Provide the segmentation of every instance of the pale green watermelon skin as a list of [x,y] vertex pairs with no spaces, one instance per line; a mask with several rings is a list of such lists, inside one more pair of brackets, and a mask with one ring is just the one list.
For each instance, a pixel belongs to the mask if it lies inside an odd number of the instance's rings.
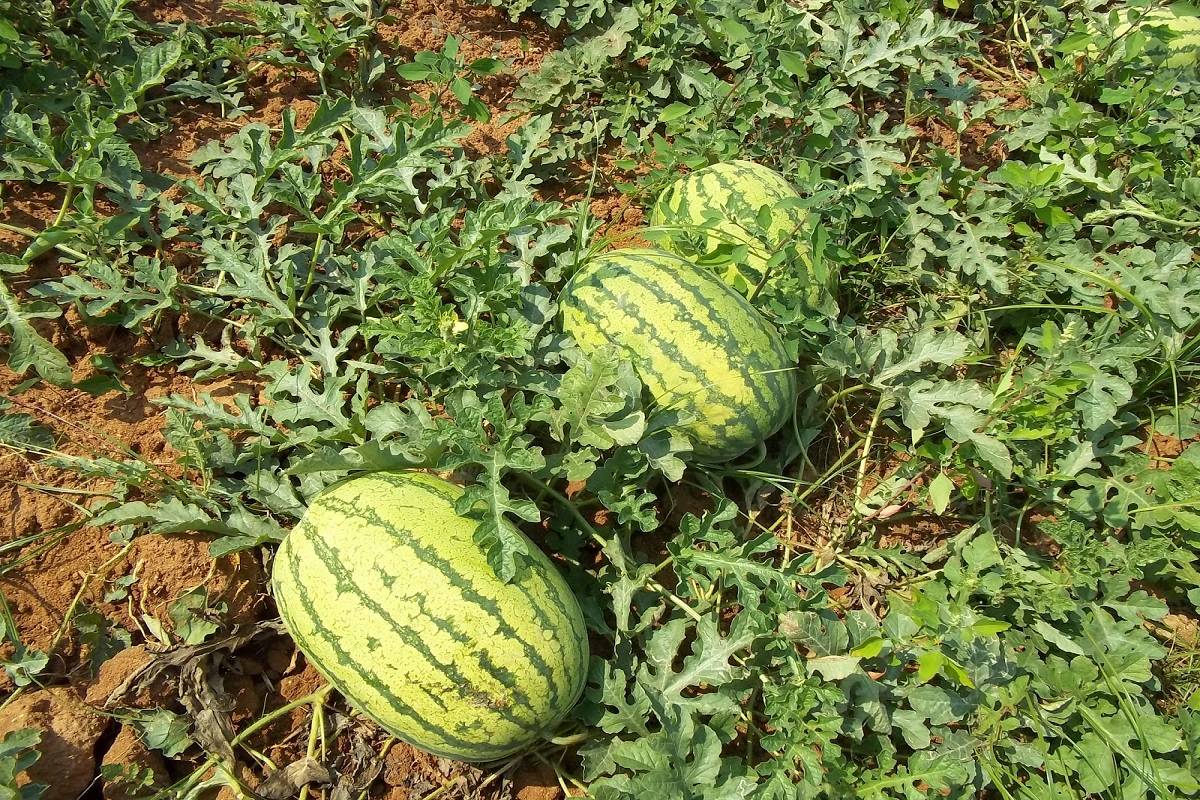
[[1132,3],[1117,12],[1121,21],[1113,31],[1114,38],[1124,36],[1135,23],[1140,27],[1166,27],[1171,35],[1165,53],[1158,53],[1156,49],[1148,50],[1147,55],[1163,55],[1162,64],[1167,67],[1184,69],[1197,66],[1200,61],[1200,6],[1191,3],[1179,2],[1135,15],[1141,3]]
[[319,495],[280,546],[274,560],[271,587],[286,628],[307,658],[351,704],[402,740],[434,754],[465,761],[486,762],[507,757],[540,742],[570,710],[583,692],[589,661],[587,631],[579,604],[552,562],[516,528],[507,533],[522,541],[532,563],[514,582],[502,583],[473,537],[479,522],[456,512],[464,490],[436,476],[414,472],[378,472],[341,482]]
[[[712,232],[705,237],[704,250],[710,251],[727,242],[747,245],[747,255],[742,263],[730,264],[721,277],[744,293],[756,285],[769,258],[782,242],[800,232],[806,217],[805,210],[798,208],[775,207],[782,201],[800,198],[799,193],[782,175],[766,167],[747,160],[735,160],[705,167],[683,176],[665,189],[654,204],[650,217],[651,225],[695,227],[715,218]],[[687,256],[686,234],[667,232],[664,246],[667,250]],[[757,220],[763,206],[773,207],[772,219],[766,230],[760,230]]]
[[634,248],[612,251],[590,260],[573,276],[559,300],[563,328],[586,353],[613,346],[629,357],[657,407],[682,411],[693,419],[679,429],[692,440],[697,459],[715,463],[738,457],[779,429],[792,416],[797,404],[796,365],[772,325],[739,294],[712,273],[666,251]]

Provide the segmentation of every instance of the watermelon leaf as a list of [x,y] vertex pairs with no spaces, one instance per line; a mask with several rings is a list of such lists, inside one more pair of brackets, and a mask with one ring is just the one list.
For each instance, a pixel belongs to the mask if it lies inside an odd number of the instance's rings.
[[513,526],[509,515],[528,522],[539,522],[542,514],[534,503],[526,499],[513,497],[509,490],[501,481],[510,464],[504,452],[492,450],[490,461],[481,463],[485,470],[481,482],[470,485],[456,503],[456,510],[463,515],[474,514],[480,518],[480,524],[475,534],[475,540],[486,553],[489,561],[501,581],[508,582],[515,580],[528,565],[532,557],[525,540]]
[[72,377],[70,366],[65,356],[40,334],[29,320],[35,318],[50,318],[59,316],[59,309],[47,303],[32,303],[20,304],[4,282],[0,280],[0,325],[4,325],[12,339],[8,349],[8,362],[13,370],[21,374],[32,368],[35,373],[49,382],[63,386],[70,385]]

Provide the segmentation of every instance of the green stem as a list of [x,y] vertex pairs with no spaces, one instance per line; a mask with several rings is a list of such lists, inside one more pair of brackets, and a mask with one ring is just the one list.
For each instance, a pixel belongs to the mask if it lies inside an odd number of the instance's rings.
[[829,397],[826,403],[830,406],[834,405],[837,401],[865,390],[873,388],[868,384],[858,384],[837,392]]
[[[230,742],[231,748],[241,744],[254,734],[281,717],[302,706],[322,703],[333,687],[328,684],[319,689],[279,708],[260,718],[234,737]],[[218,759],[211,756],[182,783],[178,797],[185,797],[206,772],[217,765]],[[171,797],[171,789],[166,789],[154,795],[151,800],[165,800]]]
[[458,777],[452,777],[445,780],[441,786],[422,797],[421,800],[435,800],[443,796],[457,784]]
[[[569,499],[545,483],[525,473],[516,473],[523,479],[531,485],[545,490],[547,494],[559,502],[584,528],[603,549],[608,543],[595,529],[576,509]],[[697,622],[702,621],[703,617],[684,601],[656,581],[647,579],[644,585],[650,589],[661,594],[669,600]],[[668,565],[674,559],[667,559],[655,568],[655,573]]]
[[1095,272],[1075,266],[1067,262],[1047,262],[1035,260],[1031,262],[1041,266],[1058,267],[1091,279],[1105,286],[1135,307],[1142,315],[1150,326],[1157,332],[1159,327],[1154,316],[1146,305],[1137,297],[1114,280]]
[[[874,439],[885,404],[883,396],[881,397],[873,413],[872,418],[863,443],[853,496],[855,507],[862,498],[862,491],[870,458],[870,450],[874,443]],[[845,541],[846,536],[853,532],[857,524],[858,516],[857,508],[855,508],[851,519],[842,536],[835,537],[833,545],[834,549]]]
[[587,797],[588,787],[572,775],[564,772],[560,766],[551,762],[538,752],[534,751],[532,754],[534,758],[540,761],[554,771],[565,796],[571,796],[564,782],[568,782],[586,794],[582,795]]
[[[239,83],[243,83],[259,69],[264,66],[265,62],[253,63],[253,59],[244,71],[234,77],[213,86],[214,89],[228,89]],[[192,99],[192,95],[180,92],[163,95],[143,101],[142,108],[185,99]]]
[[74,186],[68,185],[65,191],[63,200],[56,216],[50,227],[57,227],[62,224],[74,195]]
[[987,62],[968,58],[964,60],[972,67],[986,74],[995,80],[1007,82],[1010,76],[1004,74],[994,68]]
[[554,499],[566,510],[570,513],[589,535],[595,541],[602,547],[607,544],[607,540],[605,540],[577,509],[570,499],[547,484],[532,476],[522,472],[516,473],[518,477],[537,489],[541,490]]
[[645,585],[649,588],[661,594],[669,600],[681,610],[695,621],[699,623],[703,620],[703,616],[696,611],[682,599],[656,581],[648,580]]
[[1043,64],[1033,42],[1028,22],[1023,13],[1018,16],[1019,23],[1022,30],[1022,39],[1028,50],[1039,72],[1044,68]]
[[1169,509],[1173,509],[1194,507],[1200,505],[1200,496],[1197,496],[1174,502],[1158,504],[1140,507],[1136,509],[1132,509],[1129,513],[1133,515]]
[[1121,206],[1116,208],[1095,211],[1085,215],[1083,221],[1088,224],[1092,224],[1105,221],[1123,216],[1131,216],[1150,221],[1181,228],[1188,230],[1200,227],[1200,221],[1187,221],[1163,217],[1141,206]]
[[555,737],[548,739],[549,742],[556,745],[566,747],[580,744],[588,740],[589,736],[588,731],[574,734],[569,736]]
[[[324,697],[314,702],[306,753],[307,758],[311,760],[315,757],[318,739],[324,728]],[[309,784],[305,783],[300,789],[299,800],[307,800],[309,792]]]
[[312,287],[322,244],[323,245],[324,231],[320,231],[317,235],[313,246],[312,257],[309,266],[306,282],[298,299],[293,298],[291,306],[291,312],[294,315],[299,304],[303,303]]
[[[36,239],[40,234],[35,230],[6,223],[0,222],[0,230],[8,231],[32,239]],[[80,252],[62,244],[55,244],[54,248],[59,250],[75,258],[82,260],[86,260],[87,256]]]
[[1107,307],[1081,304],[1035,303],[1022,303],[988,307],[980,310],[985,314],[1011,310],[1024,310],[1043,309],[1077,311],[1086,311],[1110,315],[1119,313],[1115,310]]
[[773,249],[766,259],[767,264],[760,279],[748,297],[748,301],[753,304],[760,293],[767,284],[769,279],[772,275],[773,269],[770,265],[770,260],[789,242],[794,238],[804,224],[805,220],[801,219],[793,228]]

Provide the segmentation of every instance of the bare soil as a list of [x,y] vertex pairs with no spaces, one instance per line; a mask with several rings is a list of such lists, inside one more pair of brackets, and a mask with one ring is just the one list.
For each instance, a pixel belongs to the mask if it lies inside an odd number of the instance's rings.
[[[71,532],[68,527],[82,517],[75,505],[87,505],[92,498],[102,498],[111,487],[104,481],[86,479],[73,472],[48,467],[41,461],[7,449],[0,453],[0,543],[38,536],[33,547],[42,550],[17,569],[0,576],[0,586],[14,612],[23,642],[41,650],[50,645],[77,593],[85,582],[90,585],[78,599],[89,606],[99,606],[106,582],[97,570],[122,550],[109,540],[109,532],[86,528]],[[162,415],[151,400],[192,388],[188,378],[164,370],[132,371],[124,376],[135,393],[128,397],[116,391],[94,398],[84,392],[42,384],[15,395],[22,378],[0,366],[0,393],[10,398],[15,410],[30,414],[55,433],[57,450],[68,455],[115,458],[137,456],[170,473],[176,470],[172,450],[162,436]],[[126,557],[153,562],[148,586],[176,579],[200,580],[209,566],[191,567],[200,555],[207,560],[203,541],[182,539],[172,546],[148,536],[144,544],[139,541]],[[58,339],[82,342],[87,354],[111,354],[109,349],[90,339],[89,332],[68,321]],[[86,358],[76,358],[76,377],[85,377],[91,369]],[[121,576],[124,564],[111,564],[108,573]],[[175,589],[159,589],[168,595]]]

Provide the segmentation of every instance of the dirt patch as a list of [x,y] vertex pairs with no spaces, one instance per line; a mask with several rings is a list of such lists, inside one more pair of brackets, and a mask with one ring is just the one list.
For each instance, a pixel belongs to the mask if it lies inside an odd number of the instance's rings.
[[1193,648],[1200,646],[1200,621],[1191,615],[1175,613],[1167,613],[1160,623],[1169,630],[1176,642],[1184,647]]
[[173,698],[177,696],[177,684],[172,676],[163,673],[148,683],[138,680],[155,657],[145,645],[134,645],[119,652],[101,664],[96,677],[88,687],[85,699],[89,705],[99,708],[114,706],[148,708],[162,704],[164,698]]
[[466,62],[486,55],[511,61],[510,75],[519,75],[536,69],[547,54],[561,46],[563,33],[542,26],[529,17],[513,22],[501,9],[464,0],[411,0],[399,8],[394,8],[379,21],[376,29],[382,48],[391,54],[406,55],[421,51],[436,51],[441,49],[450,34],[461,39],[460,53]]
[[972,120],[961,134],[940,120],[930,118],[909,123],[917,132],[922,146],[933,145],[954,154],[967,168],[992,170],[999,167],[1009,155],[1003,142],[994,137],[997,128],[986,120]]
[[319,86],[314,78],[303,72],[299,74],[268,65],[260,65],[251,79],[246,94],[246,100],[254,109],[248,116],[233,120],[232,132],[251,122],[263,123],[273,127],[279,123],[285,110],[291,110],[295,116],[295,126],[297,130],[307,127],[319,105],[310,97],[319,93]]
[[[510,113],[509,107],[521,79],[539,68],[545,56],[561,46],[561,33],[545,28],[527,17],[514,22],[500,9],[466,0],[415,0],[398,9],[393,9],[378,22],[377,31],[381,49],[394,56],[409,58],[421,51],[440,51],[451,34],[460,40],[459,57],[465,65],[481,58],[495,58],[504,62],[505,68],[497,74],[472,77],[477,83],[473,92],[492,113],[491,120],[475,123],[462,143],[465,150],[474,157],[505,153],[506,139],[517,132],[528,120],[528,116]],[[455,102],[444,87],[425,83],[416,84],[385,79],[379,89],[387,96],[412,96],[416,108],[427,106],[431,95],[453,107]]]
[[[40,456],[7,450],[0,454],[0,542],[24,541],[23,561],[0,577],[0,586],[13,612],[23,644],[41,651],[55,650],[47,672],[51,675],[74,675],[84,655],[67,615],[96,609],[116,625],[127,628],[135,642],[144,634],[146,614],[171,631],[169,605],[191,587],[205,586],[209,607],[223,607],[222,625],[256,620],[264,608],[263,571],[251,553],[237,554],[213,561],[208,554],[208,537],[182,534],[171,536],[149,535],[135,539],[126,552],[108,531],[78,526],[84,517],[79,508],[109,501],[113,481],[50,466]],[[198,390],[190,380],[169,370],[147,370],[133,366],[122,376],[132,393],[112,391],[96,398],[77,390],[41,385],[15,395],[11,394],[22,378],[0,367],[0,393],[12,396],[13,411],[27,413],[53,432],[56,449],[65,455],[118,460],[139,460],[172,477],[182,477],[174,452],[162,434],[164,418],[153,400],[174,393],[194,394]],[[105,597],[116,578],[134,576],[126,597]],[[75,334],[93,353],[95,333],[72,321]],[[116,351],[137,343],[137,337],[129,337]],[[77,375],[88,368],[77,364]]]
[[310,663],[306,663],[301,655],[299,663],[303,665],[298,673],[289,675],[282,680],[279,687],[279,693],[284,702],[292,702],[312,693],[324,685],[325,680]]
[[137,575],[139,580],[134,584],[135,606],[142,614],[149,614],[168,625],[168,606],[190,589],[203,588],[206,593],[207,604],[211,609],[223,604],[228,609],[219,616],[231,624],[253,622],[265,601],[265,577],[259,564],[252,554],[244,552],[214,560],[209,558],[207,538],[184,534],[180,535],[145,535],[135,539],[121,574]]
[[[0,195],[0,221],[9,225],[38,231],[57,216],[63,195],[62,191],[55,187],[24,182],[10,182],[3,183],[3,191]],[[8,230],[0,230],[0,251],[16,254],[21,252],[30,244],[30,237]],[[22,279],[18,277],[6,277],[6,282],[15,290]]]
[[648,240],[640,233],[646,222],[645,214],[642,208],[636,206],[628,196],[621,194],[615,194],[593,200],[590,207],[592,214],[603,222],[598,235],[607,238],[612,249],[649,246]]
[[[167,176],[179,180],[187,178],[198,179],[198,175],[191,165],[190,158],[194,151],[211,140],[222,140],[242,128],[247,122],[246,118],[226,119],[214,108],[189,106],[177,110],[171,118],[169,128],[161,137],[149,142],[134,143],[133,148],[144,170]],[[183,192],[177,188],[172,188],[168,195],[177,200]]]
[[1152,468],[1161,469],[1170,469],[1173,460],[1183,453],[1187,447],[1188,443],[1173,436],[1156,432],[1143,431],[1143,435],[1146,437],[1140,449],[1150,456],[1150,463]]
[[564,795],[553,769],[543,764],[539,764],[517,772],[513,779],[513,791],[515,800],[560,800]]
[[241,21],[246,21],[246,17],[232,8],[230,3],[219,0],[141,0],[130,5],[133,12],[144,19],[165,23],[176,24],[188,22],[204,25]]
[[76,800],[91,785],[96,769],[95,746],[110,721],[85,706],[74,692],[68,689],[44,689],[24,694],[0,711],[0,737],[21,728],[35,728],[42,732],[38,749],[42,756],[27,772],[27,780],[48,786],[41,800]]
[[877,521],[875,525],[881,547],[894,547],[909,552],[926,552],[936,547],[963,530],[965,525],[960,522],[931,515],[917,514],[894,520]]
[[[289,641],[285,642],[281,640],[279,644],[271,647],[267,652],[267,664],[283,667],[278,672],[292,671],[279,680],[277,687],[278,705],[283,705],[300,699],[314,692],[327,682],[304,658]],[[264,729],[263,741],[268,744],[273,744],[286,738],[290,732],[306,727],[310,716],[310,709],[306,706],[302,706],[290,712],[288,716]],[[287,658],[273,656],[277,649],[288,654]]]
[[[80,602],[93,607],[104,606],[105,576],[96,573],[122,549],[110,541],[108,532],[89,528],[71,529],[82,517],[76,506],[107,501],[112,481],[48,466],[36,455],[6,450],[0,458],[0,541],[27,540],[26,561],[0,578],[0,585],[12,607],[24,643],[39,649],[47,648],[56,635],[77,592],[86,581],[90,585],[80,596]],[[41,385],[14,396],[12,390],[22,379],[6,368],[0,368],[0,393],[11,397],[14,412],[28,413],[53,432],[58,450],[67,455],[118,460],[137,457],[170,474],[178,474],[173,452],[162,434],[163,417],[151,399],[192,388],[190,380],[169,371],[130,371],[126,378],[139,391],[129,396],[113,391],[96,398],[77,390]],[[193,544],[186,556],[196,564],[185,568],[178,559],[156,565],[155,574],[196,580],[207,572],[211,562],[201,544]],[[106,574],[122,574],[120,564],[107,563]],[[71,655],[64,650],[64,662],[52,667],[70,668]],[[77,364],[77,374],[91,368]],[[83,331],[77,335],[86,340],[91,334]]]
[[[390,789],[385,796],[389,800],[415,800],[443,787],[453,787],[457,784],[464,788],[478,780],[482,773],[477,768],[425,753],[404,743],[397,742],[388,750],[380,776],[381,783]],[[461,796],[452,790],[448,796]]]

